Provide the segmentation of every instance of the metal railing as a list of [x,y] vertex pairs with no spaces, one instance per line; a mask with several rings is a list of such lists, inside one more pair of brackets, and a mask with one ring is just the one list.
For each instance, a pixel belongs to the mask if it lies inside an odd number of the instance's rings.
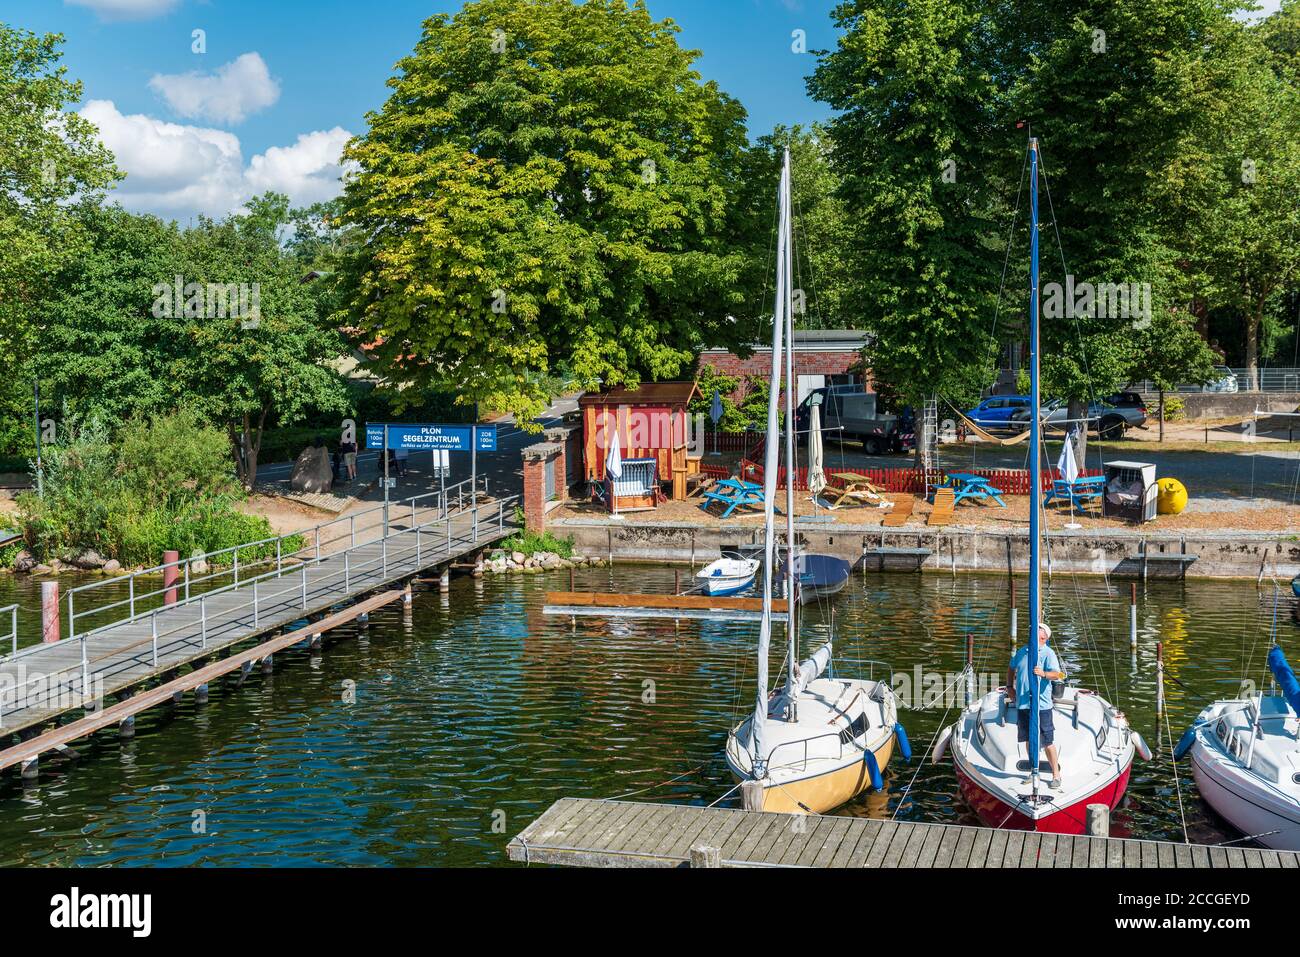
[[[1261,368],[1256,371],[1257,381],[1253,389],[1248,368],[1229,368],[1236,381],[1236,392],[1300,392],[1300,367],[1287,367]],[[1220,384],[1222,379],[1218,379],[1206,386],[1186,384],[1180,384],[1172,391],[1180,393],[1195,393],[1230,394]],[[1137,391],[1152,394],[1158,391],[1152,382],[1145,380],[1131,384],[1130,389]]]
[[[393,531],[393,521],[377,526],[383,535],[357,538],[350,522],[346,548],[323,554],[316,542],[313,555],[295,559],[308,545],[287,556],[277,547],[274,568],[271,559],[240,565],[244,576],[194,595],[179,596],[181,585],[137,594],[133,582],[138,575],[155,574],[169,565],[76,588],[83,593],[110,582],[129,579],[130,598],[109,603],[81,616],[130,604],[130,615],[53,644],[38,644],[14,651],[3,663],[19,662],[22,670],[30,659],[75,640],[79,643],[80,661],[51,672],[39,673],[0,690],[0,727],[6,712],[29,705],[31,685],[41,685],[43,699],[67,694],[73,707],[94,699],[91,683],[91,666],[98,661],[130,655],[122,661],[127,670],[136,665],[147,646],[151,667],[178,644],[207,649],[210,635],[207,601],[211,596],[251,587],[251,600],[221,610],[220,621],[212,623],[217,632],[242,629],[251,609],[253,631],[269,612],[309,607],[311,594],[331,589],[341,578],[346,594],[370,578],[376,585],[389,578],[389,565],[415,558],[415,569],[423,567],[425,555],[454,553],[455,546],[477,544],[485,522],[504,532],[506,510],[518,499],[515,495],[484,506],[491,511],[485,517],[475,498],[461,489],[459,509],[437,508],[439,514],[420,523],[418,501],[430,496],[415,496],[389,508],[410,508],[412,525]],[[92,659],[90,641],[97,633],[148,617],[150,622],[150,637]],[[162,596],[175,589],[178,600],[139,611],[135,604],[149,597]],[[159,628],[159,614],[173,615],[190,608],[198,611],[171,627]],[[310,568],[342,558],[342,568],[311,581]],[[357,549],[379,543],[380,555],[360,562],[353,559]],[[264,584],[292,579],[290,587],[267,593]],[[233,570],[188,580],[189,585],[214,581]],[[456,521],[469,516],[473,521],[463,534],[455,534]],[[316,526],[317,530],[348,521],[344,519]],[[205,559],[233,551],[225,549],[206,555]],[[249,574],[260,563],[266,570]],[[291,535],[266,541],[281,543]],[[113,672],[96,672],[99,680]],[[439,505],[450,504],[450,494]],[[437,526],[446,525],[445,535]],[[464,506],[466,496],[473,504]]]
[[18,630],[17,623],[18,605],[16,604],[0,607],[0,620],[7,613],[10,617],[10,632],[6,635],[0,635],[0,644],[7,640],[11,642],[13,653],[16,653],[18,648]]

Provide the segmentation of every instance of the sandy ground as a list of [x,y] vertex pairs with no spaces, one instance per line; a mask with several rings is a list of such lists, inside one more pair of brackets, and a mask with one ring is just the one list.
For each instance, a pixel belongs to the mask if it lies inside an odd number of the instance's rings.
[[300,531],[332,520],[337,517],[324,511],[306,506],[291,500],[258,494],[253,496],[238,506],[239,510],[247,514],[260,515],[268,519],[275,534],[282,535]]
[[[1180,515],[1163,515],[1141,527],[1159,533],[1236,529],[1252,531],[1294,531],[1300,527],[1300,507],[1268,500],[1229,503],[1207,498],[1191,502]],[[762,512],[737,510],[726,521],[718,518],[722,506],[712,505],[708,511],[700,508],[698,498],[684,501],[670,501],[653,510],[627,513],[628,521],[655,523],[698,523],[709,525],[761,526]],[[1029,496],[1005,495],[1006,508],[995,505],[964,502],[956,508],[952,525],[1002,530],[1027,529],[1029,521]],[[814,505],[806,491],[796,494],[796,517],[818,519],[818,525],[879,525],[887,511],[875,508],[845,506],[831,511]],[[572,502],[549,513],[548,520],[560,518],[603,518],[609,515],[603,506]],[[1099,507],[1086,512],[1075,510],[1074,519],[1086,529],[1135,529],[1133,524],[1101,517]],[[915,501],[913,515],[902,529],[924,526],[932,506],[910,494],[889,494],[885,497],[896,502]],[[1071,521],[1068,504],[1059,506],[1054,502],[1047,505],[1047,527],[1056,529]],[[785,494],[778,492],[778,505],[784,508]],[[800,521],[805,528],[811,523]]]

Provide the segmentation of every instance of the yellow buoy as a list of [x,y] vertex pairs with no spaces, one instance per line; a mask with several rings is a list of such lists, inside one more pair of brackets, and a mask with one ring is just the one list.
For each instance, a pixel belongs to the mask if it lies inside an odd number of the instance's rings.
[[1157,480],[1158,492],[1157,509],[1159,514],[1179,514],[1186,507],[1188,500],[1188,493],[1184,485],[1176,479],[1167,477]]

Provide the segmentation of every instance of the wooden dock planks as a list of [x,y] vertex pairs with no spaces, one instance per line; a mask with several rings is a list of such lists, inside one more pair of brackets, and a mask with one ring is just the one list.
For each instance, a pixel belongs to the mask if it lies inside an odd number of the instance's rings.
[[858,867],[913,868],[985,867],[1130,868],[1155,867],[1197,868],[1300,867],[1300,854],[1289,852],[995,830],[961,825],[887,821],[864,818],[748,812],[736,809],[591,799],[562,798],[507,844],[509,860],[526,863],[604,867],[688,867],[691,847],[703,844],[721,849],[722,867]]

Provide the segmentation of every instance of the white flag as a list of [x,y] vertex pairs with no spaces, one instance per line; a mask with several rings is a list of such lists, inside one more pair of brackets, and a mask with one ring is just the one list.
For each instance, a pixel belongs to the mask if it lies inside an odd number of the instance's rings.
[[1062,478],[1070,482],[1075,481],[1079,475],[1079,469],[1073,453],[1075,430],[1072,428],[1066,438],[1057,466]]

